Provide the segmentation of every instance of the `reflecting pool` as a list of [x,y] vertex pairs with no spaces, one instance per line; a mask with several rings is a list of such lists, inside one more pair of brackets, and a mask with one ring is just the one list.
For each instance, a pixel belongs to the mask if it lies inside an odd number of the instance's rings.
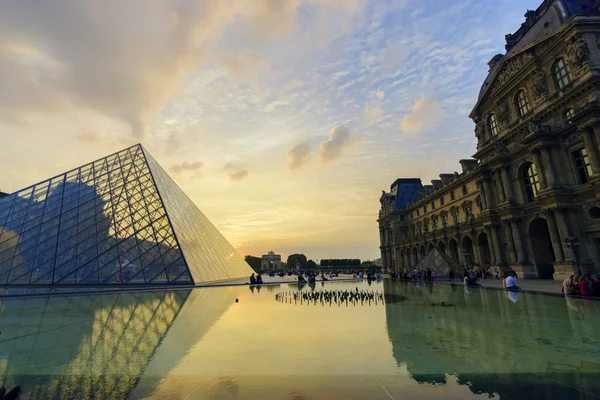
[[[462,286],[409,284],[385,280],[381,282],[335,282],[312,285],[243,286],[148,292],[42,297],[0,300],[0,378],[2,387],[23,386],[22,399],[140,398],[161,399],[480,399],[596,399],[600,397],[600,303],[552,296],[506,292],[489,289],[466,289]],[[339,295],[345,291],[357,292],[364,295]]]

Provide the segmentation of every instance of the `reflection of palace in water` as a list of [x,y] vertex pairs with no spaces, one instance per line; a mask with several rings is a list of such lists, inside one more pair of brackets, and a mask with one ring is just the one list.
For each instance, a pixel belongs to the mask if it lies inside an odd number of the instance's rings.
[[[386,318],[389,337],[398,366],[406,365],[408,371],[418,383],[445,384],[449,375],[456,376],[459,384],[468,385],[473,393],[496,393],[523,398],[528,394],[537,398],[559,398],[565,387],[557,382],[574,385],[579,388],[597,392],[600,367],[598,360],[600,318],[600,302],[570,303],[563,297],[522,294],[509,298],[506,292],[499,290],[465,290],[463,286],[445,285],[417,285],[386,280],[383,285],[386,295],[406,296],[407,301],[396,304],[386,304]],[[540,386],[540,380],[545,376],[555,381],[546,380]]]
[[233,292],[204,289],[110,294],[87,296],[11,299],[0,302],[0,387],[22,386],[22,399],[84,398],[121,399],[131,396],[138,398],[150,393],[157,383],[205,333],[232,302]]

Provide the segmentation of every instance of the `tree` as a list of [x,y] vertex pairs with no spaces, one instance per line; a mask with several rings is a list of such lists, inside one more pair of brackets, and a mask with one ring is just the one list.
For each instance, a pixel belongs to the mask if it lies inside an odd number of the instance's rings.
[[364,261],[360,264],[364,267],[367,268],[376,268],[377,266],[375,262],[371,261]]
[[360,260],[358,259],[322,259],[320,265],[325,267],[344,268],[352,267],[356,267],[360,266]]
[[318,267],[316,263],[312,260],[308,260],[306,264],[306,268],[312,270],[317,268]]
[[307,257],[303,254],[293,254],[288,256],[286,264],[287,264],[288,268],[293,269],[301,269],[305,267],[307,262]]
[[262,258],[249,255],[246,255],[245,258],[246,263],[248,263],[252,269],[256,270],[260,270],[261,268],[261,259]]

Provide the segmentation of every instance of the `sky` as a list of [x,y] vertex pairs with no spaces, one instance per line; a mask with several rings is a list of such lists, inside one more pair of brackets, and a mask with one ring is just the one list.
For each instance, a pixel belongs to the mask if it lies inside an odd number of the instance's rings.
[[515,31],[524,20],[525,10],[539,7],[541,0],[163,0],[3,0],[0,8],[0,191],[11,192],[137,143],[142,143],[240,253],[259,256],[272,249],[283,257],[300,251],[312,259],[337,258],[373,259],[379,257],[378,211],[380,194],[398,177],[420,177],[425,184],[441,174],[460,170],[459,160],[475,154],[474,123],[468,118],[493,55],[504,52],[504,34]]

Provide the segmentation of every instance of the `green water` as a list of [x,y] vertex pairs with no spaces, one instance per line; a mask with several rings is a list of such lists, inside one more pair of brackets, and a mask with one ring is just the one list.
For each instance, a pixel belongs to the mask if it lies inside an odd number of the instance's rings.
[[0,300],[0,378],[2,387],[22,386],[22,399],[142,398],[171,399],[483,399],[491,397],[505,399],[600,399],[600,303],[544,295],[506,293],[490,289],[466,290],[462,286],[406,284],[389,282],[335,282],[301,287],[301,293],[330,290],[381,291],[389,302],[341,302],[293,300],[292,293],[299,290],[297,284],[255,287],[244,286],[140,293],[121,293]]

